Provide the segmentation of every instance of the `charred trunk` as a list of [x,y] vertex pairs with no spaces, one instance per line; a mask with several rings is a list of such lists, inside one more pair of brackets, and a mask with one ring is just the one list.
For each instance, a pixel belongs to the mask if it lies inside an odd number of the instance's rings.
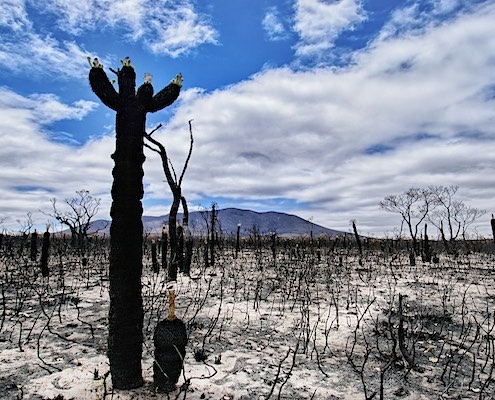
[[170,251],[170,260],[168,270],[168,281],[176,281],[179,263],[178,248],[177,218],[177,216],[180,204],[181,194],[180,189],[176,188],[173,191],[173,200],[170,211],[169,216],[169,229]]
[[110,238],[110,264],[109,268],[110,296],[108,346],[108,355],[113,387],[117,389],[131,389],[143,385],[141,361],[142,349],[143,308],[141,290],[143,227],[142,223],[143,171],[144,154],[143,149],[146,117],[146,113],[157,111],[171,104],[179,96],[181,79],[180,75],[169,85],[153,97],[153,87],[148,80],[136,91],[136,74],[128,58],[119,71],[113,71],[117,74],[119,91],[115,90],[98,60],[94,59],[89,77],[92,89],[104,104],[116,112],[116,149],[112,157],[114,161],[113,175]]
[[138,387],[143,384],[141,365],[142,344],[143,310],[141,291],[143,225],[142,224],[142,206],[143,188],[142,184],[144,155],[143,150],[143,133],[145,129],[145,113],[134,93],[135,81],[135,71],[129,67],[124,67],[119,76],[119,84],[123,103],[117,112],[116,127],[116,149],[112,157],[115,163],[113,175],[110,239],[111,246],[109,275],[110,279],[110,299],[108,353],[113,386],[120,389],[128,389]]

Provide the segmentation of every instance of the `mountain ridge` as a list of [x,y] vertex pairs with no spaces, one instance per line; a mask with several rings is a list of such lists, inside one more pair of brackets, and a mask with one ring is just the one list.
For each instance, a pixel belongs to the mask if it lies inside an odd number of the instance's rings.
[[[296,215],[273,211],[261,212],[236,208],[227,208],[217,210],[217,215],[218,227],[223,234],[230,235],[236,234],[238,224],[241,225],[240,232],[241,236],[247,236],[255,230],[263,235],[275,233],[279,236],[284,237],[312,235],[315,237],[322,235],[330,236],[344,235],[345,232],[327,228],[304,219]],[[206,220],[210,221],[211,215],[211,210],[195,211],[189,212],[189,226],[193,235],[203,235],[207,233]],[[142,216],[144,232],[151,235],[161,234],[162,229],[168,222],[168,214],[160,216]],[[109,234],[110,220],[99,220],[91,222],[90,226],[89,233]],[[183,214],[178,212],[177,219],[182,220]]]

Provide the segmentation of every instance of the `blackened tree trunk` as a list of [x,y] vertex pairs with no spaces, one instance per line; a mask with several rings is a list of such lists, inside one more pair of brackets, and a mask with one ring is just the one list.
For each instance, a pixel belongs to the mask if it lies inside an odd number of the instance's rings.
[[240,248],[240,231],[241,225],[239,222],[237,226],[236,241],[235,257],[237,259]]
[[162,245],[161,251],[162,255],[161,264],[163,271],[167,271],[167,264],[168,246],[168,235],[165,227],[162,228],[161,247]]
[[494,242],[495,244],[495,218],[493,214],[492,215],[491,222],[492,234]]
[[215,229],[216,213],[215,204],[212,204],[211,224],[211,228],[210,249],[210,264],[212,267],[215,263]]
[[112,157],[115,163],[113,170],[112,203],[110,214],[112,219],[110,230],[110,265],[109,270],[110,298],[108,345],[108,354],[113,387],[117,389],[131,389],[143,385],[141,361],[142,355],[142,346],[143,308],[141,290],[143,227],[142,223],[143,171],[144,154],[143,149],[143,139],[145,131],[146,113],[157,111],[171,104],[178,97],[180,90],[181,76],[154,96],[150,81],[146,82],[136,92],[135,85],[136,74],[129,62],[123,63],[123,67],[117,71],[119,92],[115,90],[99,62],[95,59],[89,74],[89,78],[92,89],[104,104],[116,111],[116,149]]
[[31,261],[36,261],[38,253],[38,246],[37,248],[38,235],[36,229],[31,235],[30,248],[30,257]]
[[185,252],[183,264],[183,270],[185,274],[190,275],[190,269],[192,261],[193,245],[193,238],[191,232],[189,228],[189,212],[186,199],[183,195],[181,198],[181,202],[183,210],[183,235],[185,243]]
[[430,247],[429,238],[427,232],[427,224],[425,224],[424,242],[423,251],[423,258],[424,262],[426,262],[430,263],[432,259],[432,252]]
[[48,277],[49,275],[48,261],[49,257],[50,238],[50,234],[47,226],[47,229],[43,235],[42,243],[41,262],[41,268],[42,276],[44,277]]
[[353,230],[358,248],[359,254],[361,257],[363,256],[361,240],[358,232],[355,220],[352,221]]
[[177,274],[179,266],[178,243],[177,220],[177,216],[180,205],[181,193],[181,188],[176,186],[171,189],[173,193],[173,200],[170,211],[169,216],[168,225],[169,229],[170,251],[170,261],[168,271],[168,280],[169,282],[177,280]]
[[182,274],[184,271],[184,229],[182,225],[178,225],[177,228],[177,240],[178,238],[177,247],[177,255],[179,270]]
[[155,241],[156,240],[153,240],[151,246],[152,265],[152,269],[155,274],[158,274],[159,272],[159,265],[157,255],[157,245]]

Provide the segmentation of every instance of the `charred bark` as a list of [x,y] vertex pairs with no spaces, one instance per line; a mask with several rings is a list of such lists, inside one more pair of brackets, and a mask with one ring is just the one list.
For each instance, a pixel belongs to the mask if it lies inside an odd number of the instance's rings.
[[145,158],[143,150],[143,136],[145,132],[146,115],[148,111],[154,112],[172,103],[179,96],[180,84],[172,83],[154,97],[151,83],[144,83],[136,93],[135,86],[136,75],[134,69],[127,64],[117,71],[119,92],[114,89],[102,67],[93,65],[90,71],[89,78],[92,89],[104,104],[116,111],[116,148],[112,156],[114,163],[113,174],[110,238],[111,245],[109,274],[110,286],[110,298],[108,348],[108,354],[113,387],[117,389],[131,389],[143,385],[141,362],[143,334],[143,308],[141,290],[143,227],[142,223],[143,165]]

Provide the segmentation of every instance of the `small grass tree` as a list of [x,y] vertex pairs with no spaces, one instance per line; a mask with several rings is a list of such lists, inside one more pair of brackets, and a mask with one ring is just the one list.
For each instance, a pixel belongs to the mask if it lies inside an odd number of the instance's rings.
[[142,220],[143,174],[143,163],[145,159],[143,150],[146,119],[147,112],[155,112],[173,103],[179,95],[183,77],[179,73],[171,83],[155,95],[151,82],[151,76],[146,73],[144,83],[136,90],[136,74],[128,56],[117,71],[109,69],[117,75],[118,93],[110,81],[98,59],[87,59],[90,63],[89,81],[93,91],[105,105],[116,112],[116,149],[112,156],[115,163],[113,170],[112,203],[110,213],[112,220],[110,228],[110,264],[109,268],[110,292],[108,347],[108,354],[113,387],[117,389],[131,389],[143,385],[141,361],[142,357],[143,325],[143,304],[141,290],[143,227]]

